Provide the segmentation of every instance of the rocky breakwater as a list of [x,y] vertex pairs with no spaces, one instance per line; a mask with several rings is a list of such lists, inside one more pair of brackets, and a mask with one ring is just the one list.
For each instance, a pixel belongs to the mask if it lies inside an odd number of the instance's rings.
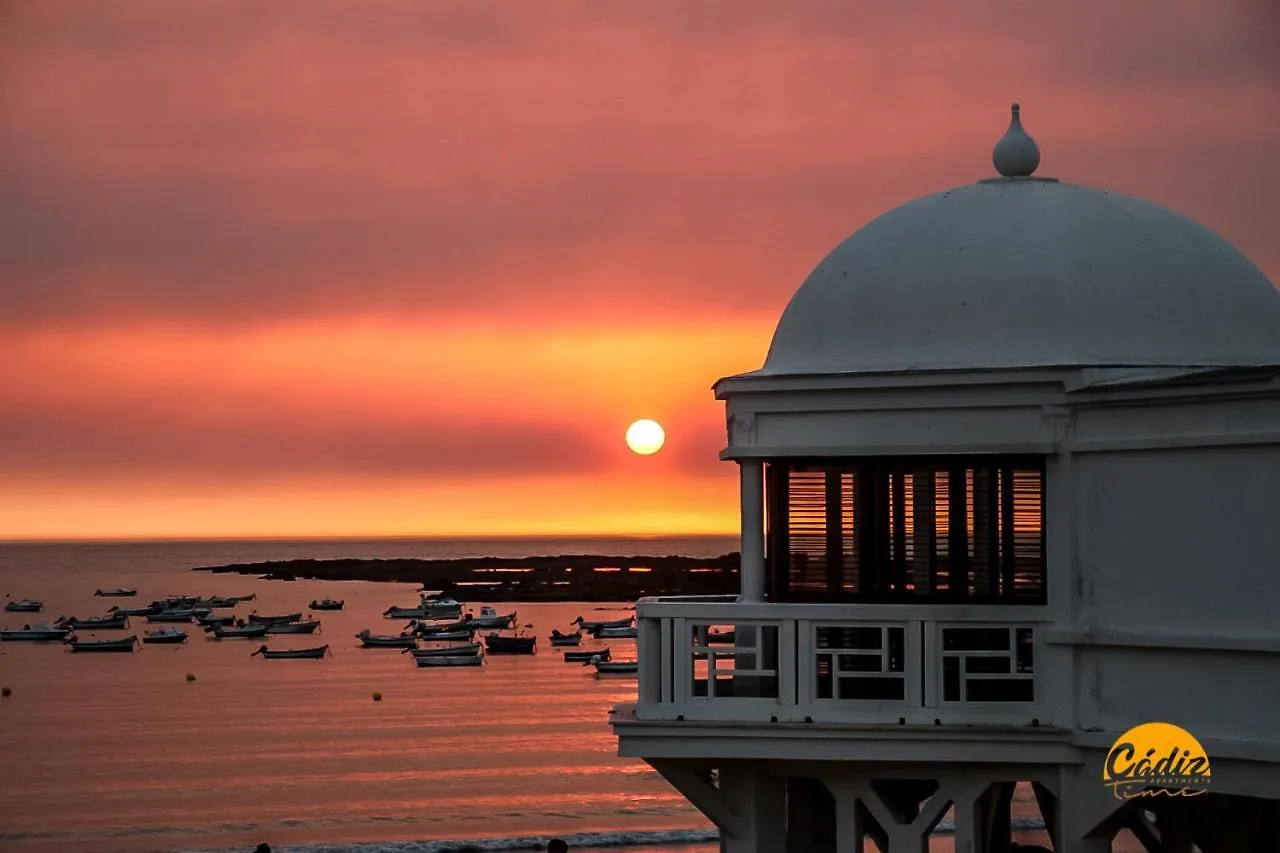
[[717,557],[568,555],[530,557],[518,559],[487,557],[447,559],[303,559],[195,568],[200,571],[254,575],[273,580],[313,579],[416,583],[469,602],[565,601],[620,601],[661,594],[698,595],[735,594],[738,590],[739,554],[733,553]]

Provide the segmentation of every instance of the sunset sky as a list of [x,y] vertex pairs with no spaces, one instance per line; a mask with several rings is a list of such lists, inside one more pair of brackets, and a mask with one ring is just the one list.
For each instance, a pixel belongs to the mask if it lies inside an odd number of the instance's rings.
[[[1280,282],[1280,5],[1271,0],[779,2],[775,0],[531,0],[78,2],[7,0],[0,20],[0,538],[63,537],[734,532],[737,520],[737,469],[716,459],[725,439],[723,408],[709,391],[717,377],[760,367],[777,317],[806,275],[841,239],[890,206],[992,174],[990,153],[1015,99],[1043,153],[1041,173],[1151,199],[1214,228]],[[647,416],[666,426],[668,446],[650,458],[629,453],[622,440],[628,423]]]

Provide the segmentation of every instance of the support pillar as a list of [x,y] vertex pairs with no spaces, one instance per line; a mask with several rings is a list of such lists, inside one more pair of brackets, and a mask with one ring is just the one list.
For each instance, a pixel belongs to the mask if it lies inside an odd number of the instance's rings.
[[728,765],[720,769],[720,791],[731,811],[737,815],[736,830],[733,835],[727,836],[722,832],[721,853],[779,853],[787,848],[787,827],[786,782],[785,778],[768,775],[760,767]]
[[764,532],[764,461],[759,459],[744,459],[739,461],[740,476],[741,532],[741,555],[740,578],[741,600],[751,602],[765,601]]
[[833,796],[818,779],[793,777],[787,780],[787,842],[786,853],[836,853],[836,805]]

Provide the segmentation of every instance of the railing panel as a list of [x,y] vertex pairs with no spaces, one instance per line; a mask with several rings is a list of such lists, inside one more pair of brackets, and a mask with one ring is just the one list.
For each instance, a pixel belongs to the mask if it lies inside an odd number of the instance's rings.
[[1043,703],[1057,700],[1044,688],[1045,676],[1037,673],[1037,631],[1045,622],[1010,618],[1009,607],[985,615],[971,609],[947,612],[948,619],[925,618],[919,607],[885,607],[849,609],[824,606],[682,601],[672,605],[648,599],[640,610],[640,713],[647,717],[736,721],[805,720],[871,724],[992,723],[1055,719]]

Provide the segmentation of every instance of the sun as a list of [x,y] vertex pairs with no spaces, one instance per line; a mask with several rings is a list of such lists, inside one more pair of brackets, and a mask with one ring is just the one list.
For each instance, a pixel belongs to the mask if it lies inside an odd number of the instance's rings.
[[642,419],[636,421],[629,426],[626,432],[626,443],[631,450],[640,455],[652,455],[662,448],[665,442],[665,432],[659,423],[649,419]]

